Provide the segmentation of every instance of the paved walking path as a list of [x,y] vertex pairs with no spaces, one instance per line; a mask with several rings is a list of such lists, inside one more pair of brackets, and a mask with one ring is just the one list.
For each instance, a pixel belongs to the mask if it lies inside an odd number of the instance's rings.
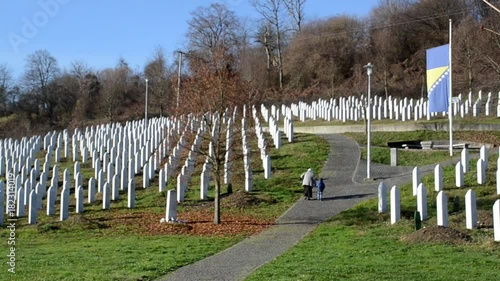
[[[338,134],[326,134],[322,136],[330,143],[330,152],[327,162],[319,174],[325,181],[326,187],[323,201],[309,200],[300,200],[278,219],[275,225],[257,235],[248,238],[228,249],[190,265],[183,267],[158,280],[180,281],[203,280],[231,281],[244,279],[253,271],[287,251],[297,243],[320,223],[366,199],[377,196],[377,189],[380,182],[384,181],[388,188],[411,181],[411,172],[414,167],[393,167],[371,163],[371,175],[374,180],[366,180],[366,162],[360,162],[360,150],[358,144],[345,136]],[[422,172],[432,171],[433,166],[420,168]]]

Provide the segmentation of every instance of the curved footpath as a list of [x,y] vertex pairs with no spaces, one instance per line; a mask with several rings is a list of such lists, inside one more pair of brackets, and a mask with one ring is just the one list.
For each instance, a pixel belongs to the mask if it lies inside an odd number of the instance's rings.
[[[352,140],[340,134],[326,134],[322,135],[330,144],[330,153],[326,163],[318,176],[324,178],[326,186],[323,201],[301,199],[279,218],[273,226],[258,234],[250,237],[235,245],[221,252],[190,265],[180,268],[158,280],[180,281],[209,280],[226,281],[243,280],[253,271],[274,259],[292,247],[320,223],[366,199],[377,196],[378,185],[383,180],[388,188],[410,182],[413,167],[394,167],[371,163],[371,175],[374,180],[366,180],[366,162],[360,162],[360,150],[358,144]],[[422,173],[433,171],[434,165],[420,168]],[[457,163],[454,158],[443,165]]]

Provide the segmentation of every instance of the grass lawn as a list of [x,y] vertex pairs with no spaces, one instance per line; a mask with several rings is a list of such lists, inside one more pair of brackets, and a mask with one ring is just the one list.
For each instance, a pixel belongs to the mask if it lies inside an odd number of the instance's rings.
[[[153,280],[178,268],[204,258],[229,247],[249,236],[266,228],[298,199],[302,192],[301,182],[296,179],[310,166],[318,172],[326,160],[329,149],[328,143],[318,136],[297,134],[294,143],[289,144],[284,137],[282,149],[268,148],[272,162],[272,175],[270,179],[264,179],[262,166],[255,141],[250,143],[254,181],[254,190],[249,193],[244,192],[243,172],[240,161],[233,162],[233,194],[227,194],[227,186],[223,187],[222,212],[222,224],[213,225],[213,204],[214,186],[210,185],[208,201],[199,201],[199,175],[202,167],[196,168],[185,202],[178,205],[178,218],[183,222],[176,224],[159,224],[165,213],[166,192],[159,192],[157,178],[148,189],[142,189],[142,176],[136,176],[136,209],[128,209],[126,193],[121,191],[120,200],[111,202],[111,210],[102,210],[102,199],[99,193],[94,203],[85,205],[84,214],[75,214],[74,190],[71,191],[69,220],[59,222],[59,200],[56,204],[56,216],[49,217],[45,215],[45,202],[38,214],[36,225],[28,225],[26,217],[17,219],[15,232],[16,274],[9,276],[6,256],[8,252],[7,243],[10,232],[5,225],[0,229],[0,239],[4,241],[1,280]],[[94,175],[90,164],[81,164],[85,192],[89,177]],[[63,170],[67,168],[73,178],[73,163],[63,158],[59,166],[61,187]],[[175,187],[175,180],[168,180],[168,189]]]

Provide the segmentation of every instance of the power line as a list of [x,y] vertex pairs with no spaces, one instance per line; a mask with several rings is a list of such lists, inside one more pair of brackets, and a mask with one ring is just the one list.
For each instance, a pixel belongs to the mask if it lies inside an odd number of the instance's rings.
[[[292,39],[296,41],[310,40],[314,38],[319,38],[352,33],[356,32],[360,32],[368,30],[374,30],[405,25],[418,22],[444,17],[448,17],[465,13],[470,12],[474,9],[470,8],[469,9],[465,9],[457,11],[451,13],[441,14],[435,14],[430,16],[413,19],[405,21],[396,22],[394,23],[368,27],[365,26],[372,24],[368,22],[364,27],[348,29],[342,31],[323,33],[324,34],[311,35],[304,37]],[[485,7],[478,10],[484,10],[488,8]]]

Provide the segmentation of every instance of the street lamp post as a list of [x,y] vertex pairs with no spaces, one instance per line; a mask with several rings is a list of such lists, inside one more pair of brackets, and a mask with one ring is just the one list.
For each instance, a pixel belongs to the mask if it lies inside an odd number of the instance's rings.
[[373,66],[371,63],[369,63],[363,67],[367,70],[368,80],[368,87],[367,106],[367,179],[371,178],[370,172],[371,156],[371,77]]
[[146,85],[145,102],[145,127],[147,127],[148,123],[148,80],[147,78],[145,79]]

